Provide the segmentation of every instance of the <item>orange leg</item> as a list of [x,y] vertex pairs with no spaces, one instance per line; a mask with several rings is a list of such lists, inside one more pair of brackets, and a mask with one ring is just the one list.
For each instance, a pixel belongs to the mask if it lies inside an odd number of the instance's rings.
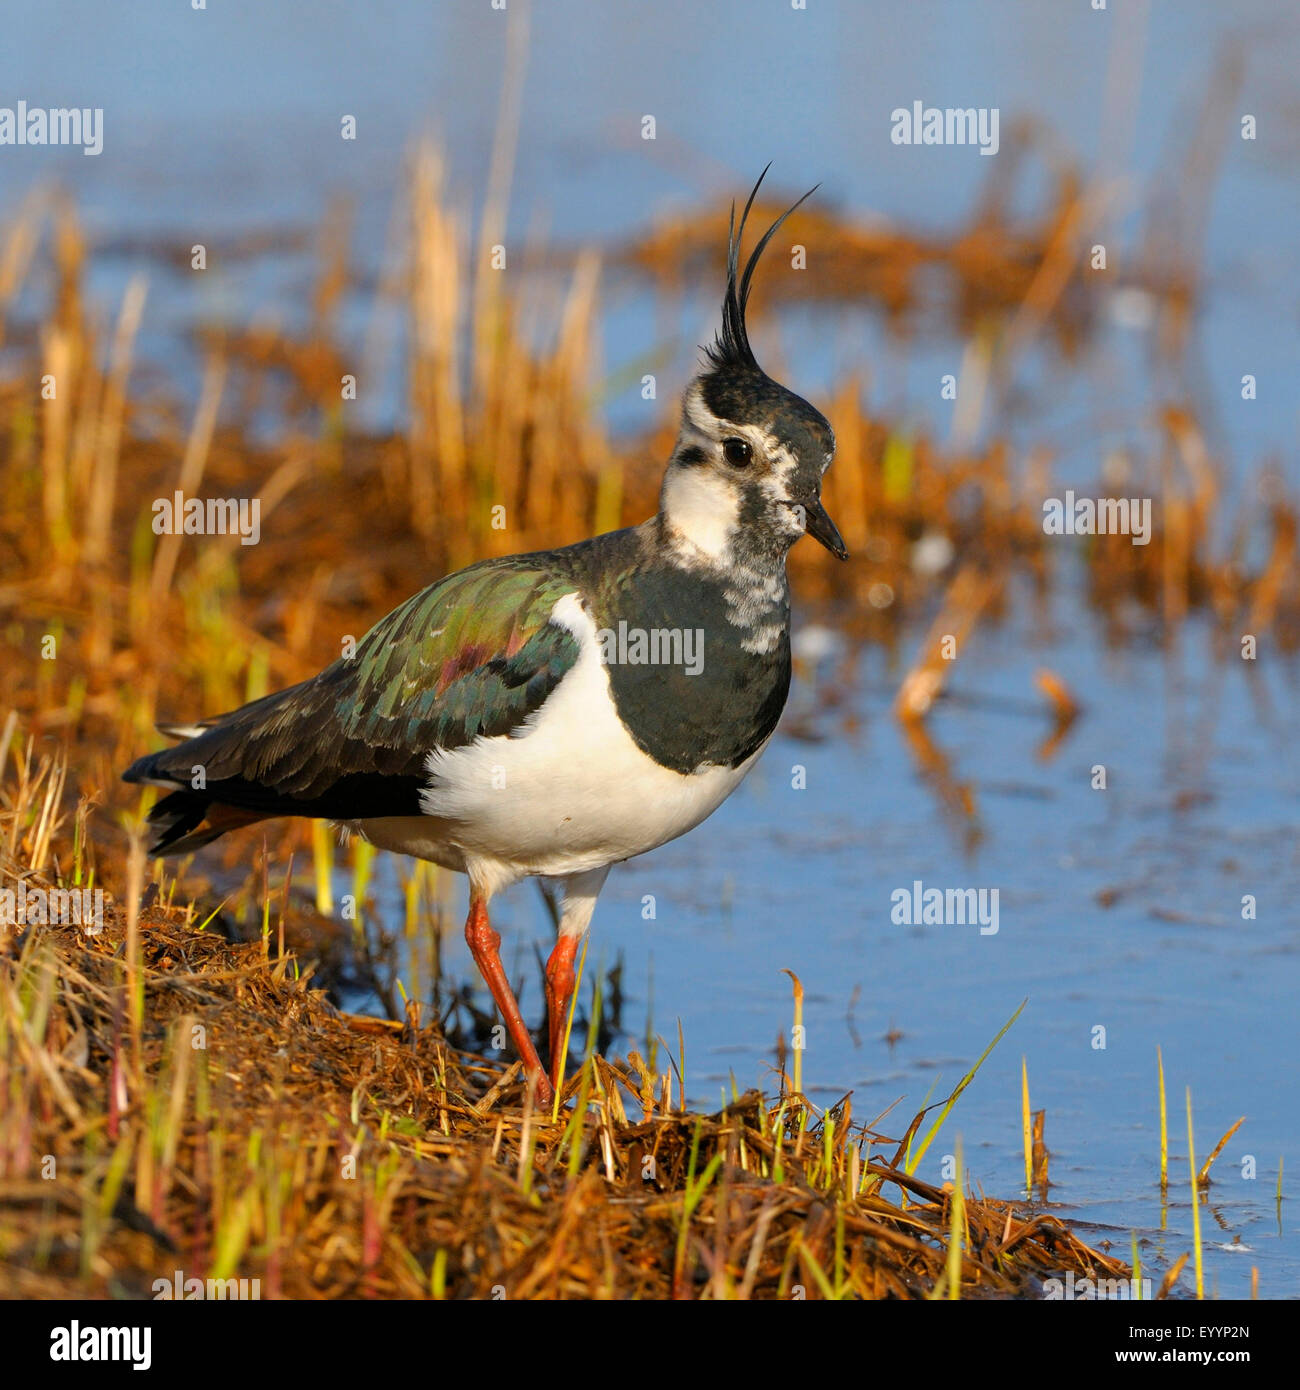
[[548,1008],[551,1076],[553,1087],[560,1087],[562,1067],[565,1061],[565,1031],[569,1006],[575,986],[574,962],[579,938],[560,935],[549,958],[546,970],[546,991]]
[[511,1038],[528,1074],[536,1079],[538,1104],[550,1105],[553,1093],[504,971],[499,954],[500,936],[491,926],[483,897],[476,890],[471,890],[469,913],[465,929],[466,940],[474,960],[480,971],[504,1020]]

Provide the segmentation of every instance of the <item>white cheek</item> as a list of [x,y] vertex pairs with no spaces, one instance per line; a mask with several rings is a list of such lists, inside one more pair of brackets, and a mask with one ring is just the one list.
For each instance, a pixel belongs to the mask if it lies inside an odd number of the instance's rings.
[[674,466],[665,479],[662,501],[663,514],[675,536],[692,549],[712,560],[722,559],[728,554],[739,517],[739,499],[735,491],[714,471],[699,466]]

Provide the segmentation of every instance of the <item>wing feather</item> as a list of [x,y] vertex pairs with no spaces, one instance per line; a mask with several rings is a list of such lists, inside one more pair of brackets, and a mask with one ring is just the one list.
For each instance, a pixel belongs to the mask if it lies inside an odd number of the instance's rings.
[[545,702],[578,657],[578,643],[570,630],[550,620],[556,601],[575,588],[572,580],[531,556],[473,565],[419,592],[377,623],[358,643],[355,657],[338,659],[314,678],[196,726],[195,737],[137,760],[124,775],[125,781],[164,781],[186,789],[175,796],[193,798],[193,768],[203,768],[206,801],[271,814],[302,814],[346,818],[416,812],[428,752],[514,731]]

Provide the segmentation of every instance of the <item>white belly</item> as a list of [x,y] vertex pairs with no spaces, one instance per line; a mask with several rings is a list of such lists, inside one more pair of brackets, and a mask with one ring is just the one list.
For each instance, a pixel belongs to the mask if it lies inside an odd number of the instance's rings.
[[515,735],[479,739],[463,748],[432,751],[427,761],[432,785],[421,795],[426,816],[371,819],[353,827],[375,844],[469,872],[492,891],[526,874],[557,876],[586,871],[643,853],[687,832],[710,815],[743,780],[759,753],[734,768],[707,766],[687,776],[661,766],[638,748],[617,717],[591,619],[573,594],[559,601],[553,615],[580,639],[580,657],[543,706]]

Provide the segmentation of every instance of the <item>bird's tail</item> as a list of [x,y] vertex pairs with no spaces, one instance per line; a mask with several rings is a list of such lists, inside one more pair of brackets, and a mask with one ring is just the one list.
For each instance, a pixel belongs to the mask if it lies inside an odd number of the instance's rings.
[[172,856],[193,851],[211,842],[227,832],[267,818],[266,813],[232,806],[213,800],[209,794],[201,791],[177,790],[162,798],[150,811],[146,821],[157,833],[147,852],[152,855]]
[[219,724],[219,719],[196,725],[157,725],[160,733],[181,741],[176,746],[143,756],[134,761],[122,776],[124,781],[156,785],[171,789],[149,812],[146,823],[157,832],[147,851],[152,855],[172,856],[193,851],[213,841],[228,831],[266,818],[272,812],[233,805],[222,801],[209,790],[184,786],[188,760],[183,757],[184,744],[200,736]]

